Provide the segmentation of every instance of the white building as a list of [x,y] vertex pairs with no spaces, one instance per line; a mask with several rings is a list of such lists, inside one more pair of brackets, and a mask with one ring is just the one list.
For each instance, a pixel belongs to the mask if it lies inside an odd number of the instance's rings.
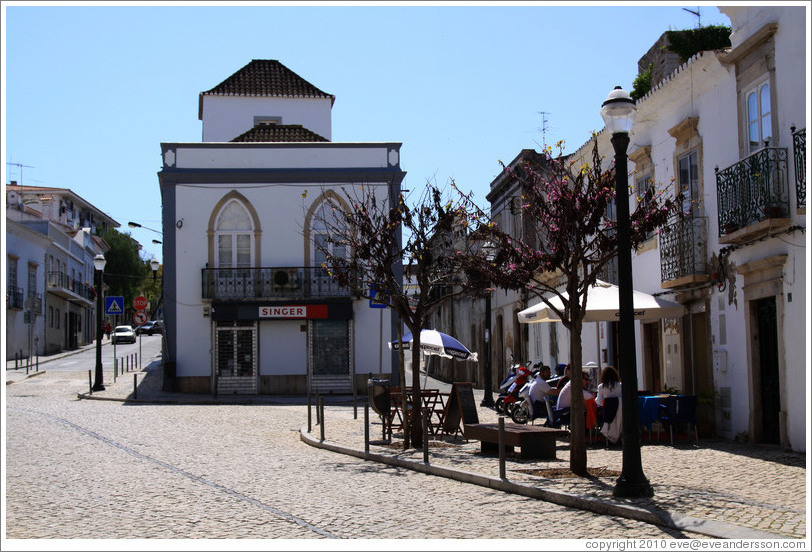
[[116,221],[67,188],[20,186],[13,182],[6,186],[6,219],[7,227],[5,256],[7,291],[6,314],[6,359],[54,353],[92,343],[95,339],[95,306],[93,257],[108,250],[107,244],[95,234],[119,225]]
[[325,230],[321,226],[325,197],[365,187],[385,199],[397,196],[404,173],[400,167],[400,143],[330,143],[332,95],[322,92],[276,60],[254,60],[214,88],[200,95],[200,117],[203,122],[203,143],[161,143],[163,164],[159,177],[163,202],[163,245],[166,342],[165,365],[176,389],[183,392],[258,394],[288,394],[349,392],[355,384],[365,390],[367,374],[392,373],[392,356],[386,344],[393,338],[394,320],[389,310],[376,309],[335,284],[321,267],[323,256],[315,245],[323,242]]
[[[633,257],[633,288],[683,303],[689,313],[681,318],[643,324],[635,322],[639,389],[658,391],[670,389],[699,396],[700,433],[780,445],[800,451],[806,448],[808,385],[806,347],[807,276],[805,196],[807,99],[806,8],[775,6],[723,7],[719,9],[731,18],[731,48],[700,52],[674,70],[637,102],[639,113],[629,139],[630,187],[636,190],[651,184],[673,196],[682,190],[684,217],[644,243]],[[585,327],[585,337],[598,335],[599,361],[613,363],[615,345],[612,324],[600,323],[598,331]],[[614,157],[609,135],[604,130],[596,137],[608,167]],[[591,141],[574,154],[588,162],[592,149]],[[532,325],[530,343],[546,325]],[[584,359],[590,359],[592,345],[584,344]]]

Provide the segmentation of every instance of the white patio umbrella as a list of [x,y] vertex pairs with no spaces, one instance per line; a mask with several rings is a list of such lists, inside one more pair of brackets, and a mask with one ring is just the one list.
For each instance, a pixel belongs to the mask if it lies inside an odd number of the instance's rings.
[[[599,280],[588,289],[586,312],[583,322],[619,321],[619,307],[618,286]],[[634,316],[636,320],[650,321],[665,318],[682,316],[687,311],[683,305],[635,290],[633,294]],[[560,322],[560,318],[544,301],[518,312],[518,318],[521,323]],[[549,299],[551,303],[563,312],[564,308],[561,300],[557,295]]]

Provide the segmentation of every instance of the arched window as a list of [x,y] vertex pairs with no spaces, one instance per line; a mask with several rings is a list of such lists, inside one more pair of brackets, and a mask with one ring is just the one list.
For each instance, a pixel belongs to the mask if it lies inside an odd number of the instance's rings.
[[251,267],[253,263],[253,235],[254,231],[251,214],[242,202],[232,199],[225,204],[218,214],[215,225],[215,243],[216,251],[215,260],[217,268],[236,268]]

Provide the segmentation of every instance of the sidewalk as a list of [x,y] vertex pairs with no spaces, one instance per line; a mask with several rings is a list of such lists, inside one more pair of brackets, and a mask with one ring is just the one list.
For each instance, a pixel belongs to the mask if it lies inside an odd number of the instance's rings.
[[[641,449],[643,469],[654,490],[654,498],[619,499],[612,496],[612,490],[622,466],[622,450],[617,447],[607,448],[602,437],[588,447],[587,464],[594,477],[580,478],[569,475],[569,449],[567,441],[557,441],[556,460],[523,460],[509,453],[506,460],[506,479],[499,479],[498,456],[482,455],[478,441],[449,436],[429,440],[429,463],[423,463],[423,450],[402,451],[402,434],[395,432],[391,444],[383,440],[380,419],[370,408],[370,452],[365,454],[364,408],[366,396],[358,395],[355,409],[352,396],[325,396],[324,441],[320,437],[322,427],[316,424],[315,400],[310,433],[304,418],[300,436],[306,444],[376,462],[393,465],[590,511],[648,522],[711,537],[750,539],[807,539],[806,455],[769,446],[747,445],[719,439],[702,439],[699,444],[680,441],[673,448],[664,433],[662,443],[644,443]],[[162,391],[162,365],[157,361],[137,373],[120,375],[116,382],[108,382],[104,391],[79,396],[84,399],[151,403],[240,404],[306,404],[305,397],[253,396],[247,397],[180,394]],[[499,416],[491,409],[477,406],[480,422],[496,422]],[[482,390],[475,390],[476,405],[482,401]],[[448,387],[430,379],[427,386]]]

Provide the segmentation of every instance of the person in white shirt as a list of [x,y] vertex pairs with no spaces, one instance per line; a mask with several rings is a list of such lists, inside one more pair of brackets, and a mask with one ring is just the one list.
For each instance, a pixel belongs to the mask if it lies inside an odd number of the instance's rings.
[[[558,399],[556,407],[557,409],[568,408],[571,406],[571,382],[567,382],[558,394]],[[585,390],[589,382],[589,374],[586,370],[582,372],[583,384],[583,399],[590,399],[595,397],[591,392]]]
[[542,365],[534,381],[530,384],[528,393],[530,401],[529,400],[530,418],[534,419],[534,409],[538,406],[540,409],[545,396],[550,394],[552,388],[546,381],[550,376],[550,369],[548,366]]
[[614,443],[619,440],[622,429],[622,410],[620,407],[620,402],[622,394],[622,386],[618,372],[613,366],[606,366],[601,375],[601,382],[598,386],[597,392],[596,403],[599,407],[604,407],[605,399],[615,396],[618,400],[618,407],[613,417],[611,417],[610,412],[604,408],[604,420],[610,419],[610,422],[604,421],[600,431],[606,438]]

